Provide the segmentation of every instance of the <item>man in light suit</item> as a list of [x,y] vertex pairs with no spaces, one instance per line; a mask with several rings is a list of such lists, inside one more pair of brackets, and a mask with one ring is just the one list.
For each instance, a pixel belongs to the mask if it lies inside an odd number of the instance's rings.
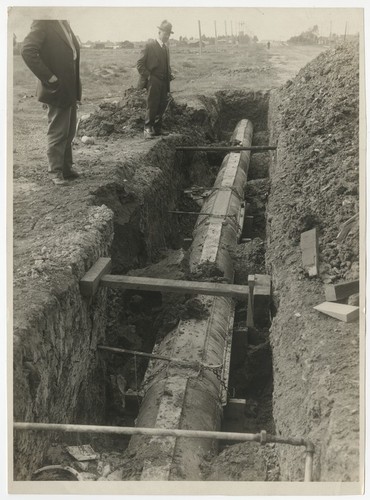
[[140,77],[138,88],[147,88],[147,100],[144,131],[144,138],[150,139],[160,135],[169,135],[162,130],[162,117],[167,106],[168,100],[168,93],[170,90],[170,82],[173,78],[171,71],[169,51],[166,44],[173,33],[172,28],[172,24],[165,19],[158,28],[159,30],[157,40],[150,40],[145,46],[137,63],[137,67]]
[[77,103],[81,100],[80,61],[80,50],[78,41],[71,29],[68,22],[64,20],[36,20],[32,23],[30,33],[26,36],[21,50],[21,54],[26,64],[38,79],[37,86],[37,96],[39,101],[48,105],[47,155],[49,164],[48,170],[54,185],[66,185],[70,179],[76,178],[80,175],[72,167],[72,142],[76,131]]

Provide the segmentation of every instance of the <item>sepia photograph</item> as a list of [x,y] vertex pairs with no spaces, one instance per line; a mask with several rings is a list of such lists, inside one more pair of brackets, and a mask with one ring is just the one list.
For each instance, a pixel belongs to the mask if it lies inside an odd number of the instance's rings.
[[365,236],[366,160],[364,7],[260,7],[239,3],[234,6],[57,6],[50,5],[7,7],[7,189],[8,307],[13,312],[8,317],[8,492],[20,494],[273,495],[358,495],[364,492],[365,426]]

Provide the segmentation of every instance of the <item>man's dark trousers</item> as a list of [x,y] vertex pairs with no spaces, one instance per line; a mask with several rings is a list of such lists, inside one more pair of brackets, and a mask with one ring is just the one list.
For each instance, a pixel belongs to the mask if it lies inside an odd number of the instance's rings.
[[145,126],[148,127],[153,126],[155,130],[160,130],[162,125],[162,117],[166,108],[167,104],[168,83],[167,79],[163,80],[159,78],[154,75],[151,75],[148,82],[147,95],[147,106],[145,120]]
[[48,104],[48,121],[47,142],[48,170],[50,174],[57,174],[62,173],[67,178],[72,168],[72,142],[75,136],[77,119],[77,105],[75,103],[66,108],[62,108]]

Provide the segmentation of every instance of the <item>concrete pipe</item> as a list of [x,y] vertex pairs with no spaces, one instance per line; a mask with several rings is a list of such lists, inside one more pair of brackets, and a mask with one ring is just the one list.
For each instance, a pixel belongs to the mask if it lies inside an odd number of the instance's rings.
[[[229,376],[224,370],[210,370],[205,367],[197,369],[153,359],[148,368],[144,382],[144,396],[136,423],[138,427],[193,429],[214,431],[220,429],[222,414],[221,394],[224,389],[222,381]],[[250,156],[250,151],[228,154],[224,160],[214,185],[214,190],[203,205],[202,211],[213,215],[199,216],[194,231],[194,240],[190,250],[189,269],[193,280],[206,280],[219,279],[232,282],[234,273],[229,248],[235,246],[240,232],[239,222],[243,201]],[[234,316],[234,302],[231,298],[200,295],[196,297],[205,313],[200,317],[181,321],[155,348],[155,353],[164,356],[184,359],[206,365],[224,365],[227,353],[231,346],[231,334]],[[154,436],[150,439],[137,435],[130,440],[129,451],[133,458],[130,466],[142,480],[201,480],[201,466],[205,456],[218,444],[210,439],[189,440],[182,438]],[[242,120],[237,126],[230,143],[250,147],[252,140],[253,125],[247,120]]]

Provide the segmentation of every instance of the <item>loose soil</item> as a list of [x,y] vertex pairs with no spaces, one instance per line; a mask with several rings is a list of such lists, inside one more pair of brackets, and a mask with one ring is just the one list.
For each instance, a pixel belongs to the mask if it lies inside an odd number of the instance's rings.
[[[359,323],[343,323],[314,311],[312,307],[325,301],[324,284],[359,279],[359,241],[358,220],[342,242],[337,237],[345,222],[359,211],[359,180],[358,115],[359,109],[358,46],[349,44],[326,51],[301,70],[295,79],[286,83],[273,97],[270,107],[271,142],[277,142],[278,148],[270,174],[271,189],[267,209],[268,232],[266,262],[273,278],[274,297],[277,313],[273,321],[270,338],[274,355],[274,416],[278,432],[283,434],[299,432],[309,436],[316,443],[315,464],[315,476],[324,481],[357,481],[359,476]],[[309,278],[302,266],[301,253],[299,245],[301,233],[316,227],[319,233],[319,277]],[[287,480],[299,480],[298,473],[293,472],[292,463],[293,457],[287,458],[289,451],[284,450],[281,462],[282,477]]]

